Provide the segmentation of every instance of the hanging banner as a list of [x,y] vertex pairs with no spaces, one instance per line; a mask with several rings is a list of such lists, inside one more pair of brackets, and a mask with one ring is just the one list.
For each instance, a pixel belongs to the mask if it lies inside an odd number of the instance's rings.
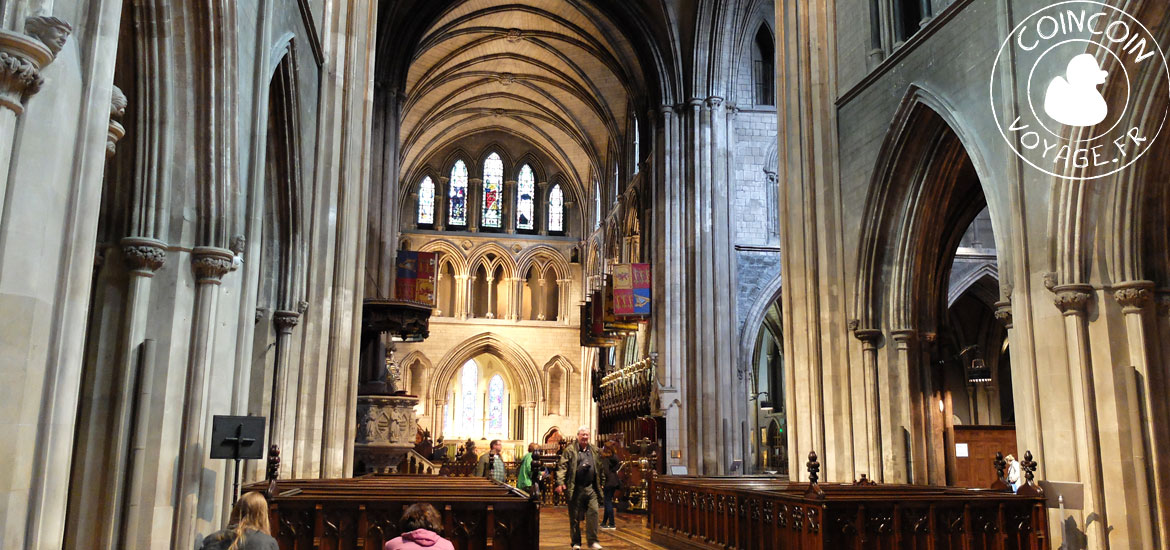
[[614,314],[619,317],[646,316],[651,315],[651,278],[650,265],[645,263],[637,263],[633,264],[616,264],[613,269],[614,285],[613,290]]
[[435,253],[400,250],[397,254],[395,295],[397,299],[419,302],[433,306],[435,301],[435,281],[437,257]]

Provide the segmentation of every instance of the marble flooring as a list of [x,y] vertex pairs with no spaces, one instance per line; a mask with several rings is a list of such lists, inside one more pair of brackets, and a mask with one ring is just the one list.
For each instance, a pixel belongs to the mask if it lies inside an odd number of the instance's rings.
[[[627,514],[617,513],[616,530],[601,530],[599,534],[601,544],[605,550],[664,550],[662,546],[650,542],[650,531],[645,525],[646,516],[641,514]],[[570,550],[569,525],[567,509],[562,507],[545,507],[541,509],[540,550]]]

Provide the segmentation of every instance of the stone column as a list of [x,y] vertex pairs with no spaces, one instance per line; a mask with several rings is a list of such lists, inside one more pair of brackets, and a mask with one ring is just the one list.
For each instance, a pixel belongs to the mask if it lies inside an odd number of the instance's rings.
[[505,181],[503,195],[501,198],[501,209],[506,233],[511,234],[516,233],[517,204],[516,197],[516,181]]
[[483,181],[479,178],[469,178],[467,192],[468,193],[466,202],[467,206],[467,230],[473,232],[479,231],[482,215],[483,189]]
[[557,321],[564,325],[569,325],[571,317],[570,312],[572,301],[569,295],[570,294],[572,279],[557,279],[558,290]]
[[[533,201],[533,228],[541,235],[546,237],[549,233],[548,225],[549,201],[548,191],[549,189],[549,183],[546,181],[536,183],[536,195]],[[567,204],[563,212],[563,217],[562,223],[564,226],[567,219]]]
[[299,311],[278,310],[273,313],[273,323],[276,327],[275,362],[271,394],[270,425],[268,447],[275,444],[281,452],[281,477],[291,474],[295,458],[292,454],[295,426],[290,428],[288,419],[292,418],[295,424],[295,407],[289,407],[288,398],[290,370],[293,366],[293,359],[289,349],[292,333],[299,323],[301,315]]
[[523,410],[524,436],[528,441],[537,441],[540,435],[539,428],[536,424],[536,401],[530,401],[522,404],[521,406]]
[[[1085,484],[1081,527],[1085,529],[1087,540],[1087,548],[1106,548],[1108,539],[1105,530],[1109,520],[1104,508],[1105,501],[1103,485],[1096,457],[1100,457],[1100,449],[1095,394],[1088,334],[1087,308],[1092,298],[1093,287],[1085,284],[1068,284],[1055,286],[1055,304],[1064,316],[1068,369],[1068,378],[1071,390],[1073,414],[1073,447],[1079,480]],[[1087,525],[1083,523],[1092,515],[1099,515]]]
[[489,319],[494,319],[496,316],[495,312],[498,308],[498,304],[496,302],[497,294],[495,286],[495,282],[494,273],[489,273],[486,277],[486,288],[487,296],[485,317]]
[[214,345],[213,336],[216,305],[222,278],[231,268],[233,255],[229,250],[211,247],[196,247],[192,252],[192,265],[196,280],[194,307],[182,420],[181,453],[178,467],[177,504],[173,520],[174,528],[171,548],[194,548],[196,530],[210,532],[219,527],[211,525],[199,514],[198,505],[201,499],[214,499],[213,487],[203,487],[203,472],[208,453],[209,435],[206,406],[208,398],[211,364]]
[[533,302],[533,306],[535,310],[535,319],[541,321],[546,320],[545,309],[545,303],[547,300],[545,285],[545,279],[541,276],[538,280],[539,291],[533,289],[532,294]]
[[[120,540],[122,532],[135,534],[140,513],[139,509],[144,497],[141,486],[145,458],[143,454],[149,435],[149,405],[147,396],[151,395],[150,390],[139,392],[145,399],[137,404],[136,388],[150,389],[153,370],[142,364],[139,348],[146,334],[151,282],[155,272],[164,265],[167,255],[166,244],[153,238],[129,237],[121,240],[123,259],[129,271],[125,310],[122,325],[118,391],[114,404],[114,432],[109,435],[112,442],[113,456],[112,467],[116,481],[108,497],[112,505],[105,510],[103,525],[108,530],[102,540],[109,541],[112,548],[124,547],[125,543]],[[136,421],[132,414],[136,408],[140,411]],[[122,520],[126,521],[126,531],[121,528]]]
[[442,231],[446,228],[448,219],[448,210],[449,190],[448,185],[449,179],[447,176],[438,178],[435,196],[435,230]]
[[513,321],[518,321],[520,317],[522,308],[522,283],[523,279],[514,276],[506,278],[508,288],[509,302],[507,312],[507,319]]
[[[438,295],[439,289],[444,288],[441,286],[445,276],[442,269],[437,267],[435,288],[436,290],[436,302],[434,312],[434,317],[440,317],[444,315],[440,305],[445,298]],[[451,312],[448,312],[449,315]]]
[[[883,414],[878,402],[879,384],[877,353],[877,344],[882,334],[880,330],[869,328],[858,328],[853,332],[862,344],[863,360],[863,378],[866,409],[866,443],[869,478],[879,483],[884,482],[883,457],[883,441],[892,441],[892,431],[887,413]],[[884,405],[888,408],[888,403]]]
[[879,4],[880,0],[870,0],[870,49],[867,56],[867,69],[872,70],[878,66],[885,57],[885,53],[882,44],[881,27],[882,29],[882,11]]
[[[60,43],[52,42],[56,49],[52,50],[38,38],[6,30],[0,30],[0,205],[5,204],[17,122],[18,117],[24,112],[24,103],[41,89],[44,80],[39,71],[51,63],[71,30],[68,24],[54,18],[29,18],[26,28],[31,34],[37,29],[47,39],[55,32],[60,32]],[[0,210],[0,226],[3,221],[3,212]]]
[[[927,477],[925,439],[914,427],[914,414],[917,407],[912,405],[921,403],[921,396],[912,395],[911,385],[912,371],[912,357],[911,348],[916,332],[911,329],[903,329],[890,332],[895,344],[895,361],[893,365],[886,364],[880,378],[886,382],[883,386],[882,400],[890,404],[890,409],[893,414],[891,421],[893,440],[882,447],[890,449],[884,458],[884,463],[888,464],[887,483],[926,483]],[[910,438],[910,452],[905,451],[908,445],[902,443],[906,437]]]
[[[1155,444],[1148,448],[1146,442],[1158,441],[1153,418],[1165,418],[1154,415],[1154,408],[1147,405],[1153,400],[1162,400],[1164,396],[1153,391],[1157,386],[1150,381],[1152,375],[1148,358],[1149,343],[1146,337],[1145,312],[1152,303],[1154,283],[1150,281],[1130,281],[1115,285],[1114,298],[1122,307],[1126,328],[1130,364],[1118,366],[1115,370],[1117,384],[1122,385],[1128,406],[1127,410],[1128,416],[1122,419],[1128,426],[1118,426],[1122,432],[1128,432],[1132,447],[1132,467],[1138,482],[1134,484],[1141,548],[1155,548],[1154,526],[1157,514],[1151,508],[1150,487],[1159,498],[1158,491],[1166,474],[1159,468],[1152,468],[1152,477],[1147,473],[1151,471],[1149,464],[1161,464],[1158,448]],[[1139,392],[1147,398],[1143,401],[1139,397]],[[1149,421],[1142,421],[1145,412]],[[1156,497],[1155,502],[1160,503],[1161,499]]]
[[454,301],[454,310],[451,316],[464,321],[467,317],[470,287],[469,279],[468,275],[458,274],[455,277],[456,281],[453,286],[455,294]]

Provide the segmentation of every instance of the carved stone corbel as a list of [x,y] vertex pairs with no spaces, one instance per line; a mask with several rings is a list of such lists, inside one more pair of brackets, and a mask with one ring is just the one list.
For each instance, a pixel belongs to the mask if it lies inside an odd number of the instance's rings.
[[1013,324],[1013,318],[1012,307],[1010,301],[999,301],[994,304],[996,308],[995,313],[995,317],[1008,329],[1012,328]]
[[44,80],[38,72],[53,60],[53,54],[41,41],[22,34],[0,30],[0,107],[8,108],[18,116],[23,113],[25,101],[40,90]]
[[1140,312],[1153,301],[1153,282],[1149,281],[1133,281],[1122,283],[1114,287],[1114,298],[1123,308],[1123,313],[1136,313]]
[[167,256],[166,244],[155,239],[136,237],[128,237],[121,240],[122,251],[124,260],[127,266],[133,273],[147,277],[152,277],[155,272],[164,265]]
[[49,49],[54,60],[62,49],[72,31],[72,27],[66,22],[58,18],[49,16],[33,16],[25,19],[25,32],[38,40]]
[[284,335],[289,335],[299,323],[301,315],[298,311],[278,310],[273,313],[273,323],[276,325],[278,333]]
[[112,88],[110,118],[108,122],[107,145],[107,159],[112,157],[116,152],[116,143],[125,136],[126,131],[123,125],[115,119],[121,118],[125,113],[128,104],[128,100],[124,93],[116,86]]
[[1069,285],[1055,285],[1052,290],[1055,294],[1054,302],[1057,308],[1065,315],[1083,315],[1092,297],[1092,286],[1081,284],[1071,284]]
[[195,247],[192,252],[192,265],[197,284],[221,284],[222,278],[232,267],[234,254],[229,250],[212,247]]

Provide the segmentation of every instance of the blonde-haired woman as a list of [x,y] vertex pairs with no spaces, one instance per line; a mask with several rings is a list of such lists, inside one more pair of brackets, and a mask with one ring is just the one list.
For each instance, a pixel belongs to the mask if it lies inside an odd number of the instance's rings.
[[227,528],[207,536],[203,541],[200,550],[280,550],[277,542],[269,533],[269,521],[267,501],[261,493],[253,491],[242,496],[234,505]]

